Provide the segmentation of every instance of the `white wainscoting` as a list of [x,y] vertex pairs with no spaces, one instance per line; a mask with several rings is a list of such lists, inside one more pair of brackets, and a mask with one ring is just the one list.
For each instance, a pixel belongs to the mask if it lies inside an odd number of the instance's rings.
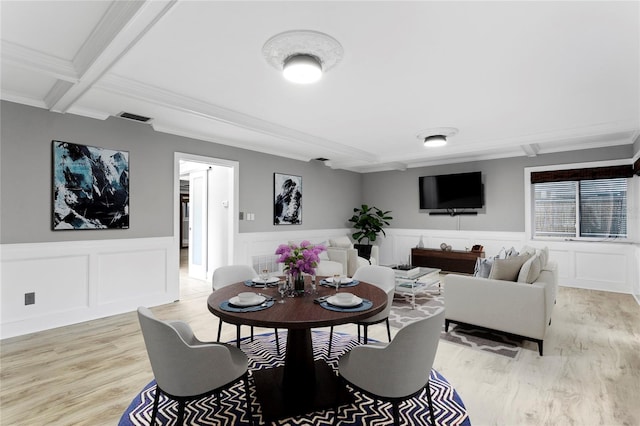
[[[25,244],[7,244],[0,246],[1,284],[0,316],[1,320],[0,338],[6,338],[135,310],[140,305],[153,306],[174,301],[179,298],[179,250],[175,248],[178,243],[173,237],[153,238]],[[25,293],[35,292],[35,304],[25,306]]]
[[535,247],[549,247],[550,257],[558,263],[559,285],[564,286],[639,295],[640,291],[640,249],[637,245],[615,242],[540,241],[531,241],[526,238],[525,233],[512,232],[462,231],[404,229],[388,229],[386,238],[382,238],[378,243],[380,247],[380,260],[382,264],[405,263],[409,260],[410,250],[418,245],[421,237],[425,248],[439,248],[441,243],[451,245],[454,250],[465,250],[476,244],[484,245],[486,257],[497,255],[502,248],[514,247],[518,250],[524,245]]

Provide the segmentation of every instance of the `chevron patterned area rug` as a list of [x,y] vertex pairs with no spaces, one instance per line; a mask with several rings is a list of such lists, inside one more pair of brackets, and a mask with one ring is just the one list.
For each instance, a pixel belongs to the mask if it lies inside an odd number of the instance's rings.
[[[506,334],[473,327],[451,324],[448,333],[442,332],[440,339],[456,344],[465,346],[469,348],[516,359],[520,353],[523,341]],[[410,295],[395,295],[389,319],[392,326],[400,328],[410,323],[434,313],[439,307],[444,306],[444,290],[437,289],[415,296],[415,309],[413,309]]]
[[[185,416],[185,424],[194,425],[245,425],[250,423],[245,411],[244,388],[240,383],[221,394],[219,407],[214,396],[187,404]],[[436,421],[437,425],[466,426],[471,425],[467,411],[460,397],[447,380],[436,371],[432,370],[430,383]],[[359,393],[355,393],[355,403],[347,409],[343,407],[340,411],[340,425],[387,425],[393,423],[390,404],[378,403]],[[247,339],[242,340],[241,347],[249,357],[251,369],[259,369],[282,365],[284,360],[275,351],[274,333],[255,336],[253,343]],[[149,425],[155,391],[155,381],[152,381],[136,396],[121,418],[118,426]],[[338,356],[358,344],[353,336],[335,332],[331,359],[327,359],[328,333],[323,331],[312,331],[315,359],[325,359],[332,367],[336,367]],[[423,390],[422,395],[400,404],[401,423],[412,425],[429,425],[429,413],[426,394]],[[284,426],[302,425],[307,426],[331,425],[334,417],[333,410],[325,410],[298,417],[280,420],[278,424]],[[175,424],[177,413],[177,404],[161,396],[157,424],[170,425]],[[251,397],[255,424],[263,424],[260,407],[255,398],[255,393],[252,386]],[[279,336],[281,345],[285,345],[287,333],[281,332]]]

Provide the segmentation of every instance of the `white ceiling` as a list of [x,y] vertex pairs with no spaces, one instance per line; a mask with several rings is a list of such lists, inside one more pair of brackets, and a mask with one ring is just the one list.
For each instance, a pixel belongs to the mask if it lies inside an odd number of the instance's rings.
[[[327,157],[331,167],[362,172],[406,168],[492,158],[520,156],[633,143],[640,134],[640,3],[607,1],[569,2],[443,2],[289,1],[285,2],[159,1],[1,1],[2,99],[61,112],[103,119],[125,111],[154,118],[150,125],[160,131],[302,160]],[[344,57],[318,84],[302,86],[288,83],[262,56],[262,45],[275,34],[294,29],[321,31],[337,39],[344,47]],[[460,130],[445,148],[425,149],[417,137],[425,128],[454,127]]]

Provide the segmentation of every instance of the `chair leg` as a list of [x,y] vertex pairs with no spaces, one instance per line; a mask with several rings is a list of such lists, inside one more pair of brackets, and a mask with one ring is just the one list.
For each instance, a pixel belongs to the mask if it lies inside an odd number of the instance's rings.
[[329,340],[327,356],[330,358],[331,354],[332,341],[333,337],[333,326],[331,326],[330,329]]
[[275,340],[277,352],[278,356],[279,355],[281,354],[280,349],[279,338],[278,333],[278,329],[276,328],[275,330],[274,328]]
[[[335,394],[334,397],[334,417],[332,425],[335,426],[338,424],[339,406],[339,399],[337,394]],[[341,376],[338,376],[338,381],[342,386],[343,382],[343,381]]]
[[391,338],[390,325],[389,319],[388,318],[385,320],[387,329],[388,341],[391,342]]
[[253,426],[254,424],[252,409],[252,405],[251,403],[250,396],[249,383],[248,374],[244,374],[244,378],[245,394],[247,409],[250,425]]
[[150,419],[150,424],[151,426],[155,425],[155,420],[157,415],[159,402],[160,392],[160,390],[156,384],[156,389],[155,393],[151,420]]
[[177,425],[183,425],[184,423],[184,416],[185,406],[185,402],[184,400],[180,400],[178,406],[178,410]]
[[436,426],[432,399],[431,394],[431,392],[429,382],[427,382],[426,389],[427,396],[429,408],[431,422],[432,426]]
[[223,321],[220,318],[219,320],[219,324],[218,328],[217,341],[220,342],[222,326]]
[[393,403],[392,401],[392,410],[393,414],[394,426],[399,426],[399,403],[398,401],[394,401]]

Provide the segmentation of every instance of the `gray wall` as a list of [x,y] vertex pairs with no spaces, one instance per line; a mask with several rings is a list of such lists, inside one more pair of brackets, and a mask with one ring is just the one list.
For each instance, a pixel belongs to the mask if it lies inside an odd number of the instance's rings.
[[[0,244],[173,236],[173,213],[174,153],[179,152],[238,161],[240,165],[239,211],[255,213],[255,221],[240,221],[240,232],[338,228],[346,227],[353,206],[360,204],[362,189],[362,176],[351,172],[331,170],[318,162],[303,162],[178,136],[156,132],[148,125],[112,117],[104,121],[68,114],[58,114],[41,109],[2,101],[0,129]],[[51,231],[52,190],[52,139],[128,151],[130,155],[130,230]],[[273,172],[295,174],[303,177],[303,225],[274,226],[272,218]]]
[[[524,157],[510,158],[418,168],[401,171],[378,172],[364,175],[363,190],[363,201],[385,210],[392,210],[393,220],[390,227],[397,228],[420,229],[468,230],[518,232],[525,232],[524,195],[524,168],[536,166],[622,159],[630,159],[634,153],[632,145],[541,155],[532,158]],[[428,211],[419,209],[418,180],[419,176],[468,172],[481,170],[485,187],[485,206],[477,216],[429,216]]]

